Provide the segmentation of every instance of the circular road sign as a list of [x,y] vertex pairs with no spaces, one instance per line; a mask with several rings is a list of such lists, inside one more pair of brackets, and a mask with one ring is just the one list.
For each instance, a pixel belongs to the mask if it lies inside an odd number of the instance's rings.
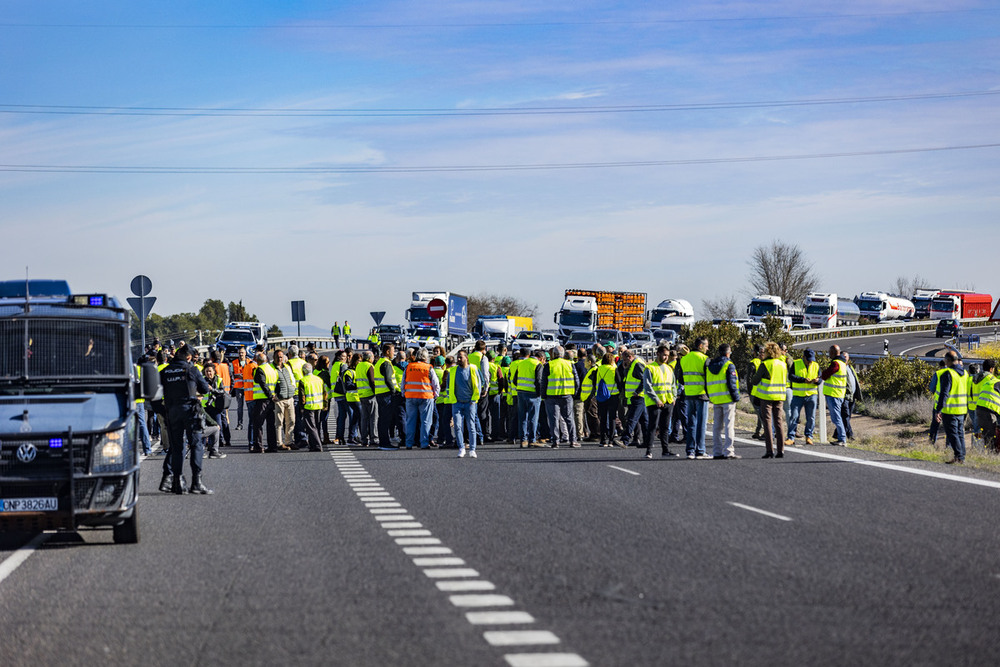
[[428,313],[430,317],[437,319],[444,317],[447,312],[447,304],[441,299],[437,298],[430,301],[427,306]]
[[137,275],[131,282],[131,289],[133,294],[140,297],[148,296],[152,289],[151,281],[146,275]]

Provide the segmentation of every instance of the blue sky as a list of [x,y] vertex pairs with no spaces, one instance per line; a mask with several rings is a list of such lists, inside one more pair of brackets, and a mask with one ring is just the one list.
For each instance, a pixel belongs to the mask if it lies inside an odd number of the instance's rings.
[[851,295],[918,274],[937,284],[1000,292],[993,259],[998,233],[1000,148],[960,148],[1000,143],[1000,6],[984,2],[893,2],[473,2],[46,2],[6,0],[0,19],[0,224],[9,242],[0,249],[6,277],[66,277],[76,289],[128,295],[129,280],[139,272],[151,276],[159,314],[196,310],[206,298],[240,301],[267,322],[288,323],[291,300],[305,299],[309,324],[326,327],[336,319],[366,326],[369,310],[388,310],[387,322],[399,322],[412,290],[511,293],[539,306],[541,323],[548,325],[566,287],[646,291],[652,304],[667,297],[701,300],[746,292],[747,259],[755,246],[777,239],[803,246],[826,290]]

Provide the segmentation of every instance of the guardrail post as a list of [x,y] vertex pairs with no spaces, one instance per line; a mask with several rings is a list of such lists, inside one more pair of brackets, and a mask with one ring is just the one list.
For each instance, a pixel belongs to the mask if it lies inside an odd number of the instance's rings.
[[827,444],[827,431],[826,408],[825,397],[823,393],[823,384],[822,380],[817,387],[817,399],[819,416],[817,420],[819,429],[818,436],[819,443],[823,444]]

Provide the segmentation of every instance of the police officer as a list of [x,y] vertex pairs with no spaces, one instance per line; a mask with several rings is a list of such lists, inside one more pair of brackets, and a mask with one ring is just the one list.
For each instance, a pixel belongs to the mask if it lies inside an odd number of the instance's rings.
[[202,375],[190,362],[192,356],[190,347],[184,345],[176,353],[171,363],[160,371],[171,446],[170,450],[171,492],[177,494],[184,493],[183,482],[184,439],[186,436],[191,452],[192,484],[189,492],[197,494],[209,494],[214,493],[203,485],[201,477],[204,448],[203,423],[199,411],[199,394],[207,394],[214,391]]

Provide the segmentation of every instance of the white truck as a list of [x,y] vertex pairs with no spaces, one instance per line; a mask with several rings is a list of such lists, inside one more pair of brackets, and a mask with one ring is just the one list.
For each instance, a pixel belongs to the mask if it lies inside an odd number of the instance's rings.
[[854,300],[860,310],[860,316],[879,321],[913,319],[915,312],[914,304],[909,299],[877,291],[868,291],[860,294]]
[[683,326],[692,327],[695,321],[693,307],[687,300],[679,299],[667,299],[662,301],[650,311],[650,329],[665,329],[679,332]]
[[[405,319],[409,323],[408,330],[410,338],[426,338],[431,337],[439,339],[447,345],[463,341],[468,333],[467,314],[467,297],[449,292],[412,292],[411,304],[405,313]],[[428,311],[428,304],[438,298],[447,305],[445,316],[438,318],[432,317]]]
[[767,317],[774,317],[781,321],[783,326],[787,330],[791,330],[793,323],[793,318],[785,313],[786,306],[780,296],[768,295],[757,295],[752,298],[750,303],[747,307],[747,314],[753,321],[760,322]]
[[516,335],[521,331],[533,329],[532,317],[526,317],[503,315],[484,315],[479,317],[473,329],[473,333],[484,339],[488,338],[502,341],[509,344]]
[[596,297],[567,295],[560,309],[555,315],[555,322],[558,326],[559,336],[565,340],[574,332],[592,332],[596,330],[598,318],[598,307]]
[[915,308],[915,313],[914,317],[917,319],[930,319],[932,303],[935,298],[940,294],[941,290],[932,288],[917,288],[914,293],[911,300]]
[[805,297],[804,322],[811,328],[833,328],[841,326],[849,326],[857,324],[860,316],[860,311],[857,305],[851,300],[838,297],[837,293],[811,293]]

